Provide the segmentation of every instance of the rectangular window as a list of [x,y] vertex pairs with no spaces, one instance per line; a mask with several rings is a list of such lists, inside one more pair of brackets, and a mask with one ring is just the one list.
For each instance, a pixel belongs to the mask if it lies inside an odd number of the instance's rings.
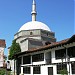
[[21,65],[20,67],[22,58],[20,56],[18,59],[17,57],[16,64],[16,68],[17,74],[20,74],[21,72]]
[[23,67],[23,73],[26,74],[30,74],[30,67]]
[[72,72],[72,74],[75,74],[75,62],[71,64]]
[[31,57],[29,56],[23,56],[23,64],[30,64],[31,62]]
[[36,66],[38,67],[33,67],[33,74],[41,74],[40,66]]
[[40,53],[42,54],[37,54],[32,56],[32,62],[43,61],[44,59],[44,53]]
[[20,57],[18,59],[17,57],[17,62],[20,66],[21,64],[22,58]]
[[55,53],[55,58],[58,59],[65,58],[66,52],[66,50],[64,49],[60,49],[62,50],[56,50]]
[[72,47],[68,48],[68,56],[71,57],[75,57],[75,47]]
[[50,64],[52,62],[51,59],[51,52],[47,52],[45,55],[46,64]]
[[60,63],[62,64],[57,64],[57,74],[61,74],[61,70],[65,70],[65,73],[67,73],[67,64],[64,64]]

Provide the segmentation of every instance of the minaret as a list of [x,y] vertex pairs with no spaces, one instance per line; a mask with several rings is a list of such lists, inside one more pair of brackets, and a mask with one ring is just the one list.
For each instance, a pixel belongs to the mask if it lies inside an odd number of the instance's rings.
[[36,14],[37,16],[36,9],[36,5],[35,0],[33,0],[32,7],[32,12],[31,13],[32,17],[32,21],[36,21]]

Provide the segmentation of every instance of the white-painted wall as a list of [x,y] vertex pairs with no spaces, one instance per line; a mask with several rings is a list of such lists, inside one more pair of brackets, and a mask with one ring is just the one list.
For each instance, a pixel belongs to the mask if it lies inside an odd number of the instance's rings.
[[[48,75],[48,67],[53,67],[53,75],[56,75],[56,65],[42,65],[44,66],[40,66],[41,74],[33,74],[33,67],[31,65],[31,74],[24,74],[25,75]],[[21,66],[21,75],[23,74],[23,66],[22,68]]]
[[4,57],[4,48],[2,47],[0,47],[0,67],[3,67]]
[[37,62],[33,62],[33,65],[36,65],[45,64],[45,61],[41,61]]

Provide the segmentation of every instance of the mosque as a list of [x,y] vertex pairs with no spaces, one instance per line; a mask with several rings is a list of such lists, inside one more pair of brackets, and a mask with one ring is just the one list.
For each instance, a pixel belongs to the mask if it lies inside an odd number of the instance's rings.
[[37,21],[36,20],[36,14],[37,16],[36,8],[36,4],[35,0],[33,0],[32,6],[32,10],[31,14],[32,18],[32,21],[25,23],[14,36],[14,39],[16,39],[16,42],[19,43],[21,48],[21,52],[17,54],[14,55],[17,57],[17,62],[16,67],[17,65],[17,69],[16,71],[17,75],[59,75],[61,74],[61,70],[63,69],[65,70],[65,74],[68,73],[68,75],[75,75],[75,49],[74,51],[75,47],[75,36],[74,34],[71,38],[67,39],[57,42],[56,43],[55,33],[51,31],[49,27],[45,24],[41,22]]

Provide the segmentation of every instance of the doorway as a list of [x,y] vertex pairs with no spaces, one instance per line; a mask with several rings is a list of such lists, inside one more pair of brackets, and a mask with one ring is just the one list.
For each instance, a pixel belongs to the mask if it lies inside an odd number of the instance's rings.
[[48,75],[53,75],[53,67],[48,67]]

